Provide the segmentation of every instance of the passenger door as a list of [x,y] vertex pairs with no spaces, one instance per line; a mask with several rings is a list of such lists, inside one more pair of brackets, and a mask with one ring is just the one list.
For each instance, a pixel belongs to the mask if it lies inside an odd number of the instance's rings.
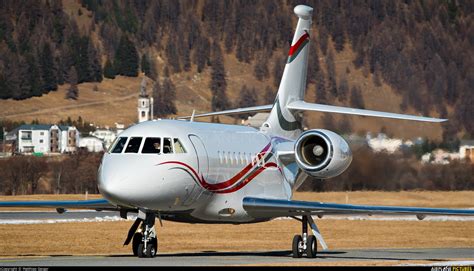
[[[208,177],[209,167],[209,161],[207,151],[201,139],[197,135],[189,135],[189,138],[193,146],[195,152],[196,160],[196,168],[198,172],[199,177],[203,177],[206,181]],[[184,206],[188,206],[194,203],[201,195],[205,190],[196,183],[192,185],[185,188],[188,191],[186,199],[182,202]]]

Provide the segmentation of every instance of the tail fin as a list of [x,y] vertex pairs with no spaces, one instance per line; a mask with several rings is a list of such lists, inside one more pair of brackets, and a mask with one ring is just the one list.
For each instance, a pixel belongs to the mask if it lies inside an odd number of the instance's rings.
[[[222,115],[226,115],[261,112],[271,110],[269,117],[261,127],[261,131],[274,135],[294,139],[301,133],[302,123],[300,112],[305,111],[327,112],[334,113],[377,117],[410,120],[428,122],[443,122],[447,119],[441,119],[369,110],[318,104],[304,102],[304,98],[306,83],[310,36],[309,38],[309,31],[311,26],[312,8],[304,5],[299,5],[294,8],[294,12],[299,18],[296,30],[289,53],[287,61],[274,104],[226,110],[217,112],[213,112],[194,115],[194,118]],[[187,116],[180,119],[192,118]]]
[[293,39],[291,47],[289,51],[288,58],[272,110],[266,122],[262,128],[273,134],[290,138],[298,136],[301,131],[301,119],[296,111],[290,111],[286,106],[292,102],[303,100],[305,92],[310,38],[309,33],[311,26],[313,8],[303,5],[299,5],[294,8],[294,12],[299,18],[295,33]]

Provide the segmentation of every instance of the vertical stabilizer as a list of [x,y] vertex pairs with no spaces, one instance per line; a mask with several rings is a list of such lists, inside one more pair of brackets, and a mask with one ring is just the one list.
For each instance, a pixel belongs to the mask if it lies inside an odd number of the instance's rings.
[[306,81],[310,36],[309,32],[311,27],[313,8],[303,5],[299,5],[294,8],[294,12],[299,19],[289,52],[288,57],[273,108],[267,121],[262,128],[272,134],[290,138],[296,138],[301,132],[301,121],[297,114],[287,109],[288,104],[295,101],[303,100],[306,86]]

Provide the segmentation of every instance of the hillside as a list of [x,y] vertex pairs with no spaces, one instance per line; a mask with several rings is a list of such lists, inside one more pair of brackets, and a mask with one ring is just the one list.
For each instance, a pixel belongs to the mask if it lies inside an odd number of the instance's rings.
[[[115,79],[105,79],[99,83],[85,83],[79,84],[79,96],[77,100],[69,100],[65,99],[67,85],[60,86],[58,90],[41,96],[18,101],[14,100],[0,100],[1,118],[17,121],[24,121],[29,122],[36,120],[43,122],[58,122],[69,117],[76,119],[80,116],[84,119],[97,125],[113,127],[116,122],[128,125],[137,121],[137,99],[140,85],[141,77],[131,77],[119,76]],[[179,73],[172,76],[176,86],[178,115],[190,115],[195,108],[196,112],[211,112],[211,101],[212,95],[209,88],[209,70],[201,74],[194,72]],[[347,117],[351,122],[354,131],[364,131],[379,132],[384,126],[389,134],[404,138],[412,138],[421,136],[440,141],[442,130],[439,124],[423,124],[406,121],[390,120],[383,120],[375,118]],[[395,94],[387,85],[376,87],[351,65],[351,62],[345,61],[350,53],[343,52],[336,55],[337,69],[344,73],[347,65],[352,71],[348,77],[350,82],[364,86],[363,93],[366,108],[399,112],[400,96]],[[232,55],[228,55],[225,61],[227,70],[228,96],[231,101],[237,101],[241,86],[245,84],[260,90],[265,89],[266,83],[256,80],[252,74],[248,72],[253,66],[238,61]],[[311,128],[316,128],[324,126],[321,118],[328,114],[320,113],[307,113],[307,125]],[[310,84],[307,89],[307,101],[315,100],[314,84]],[[236,123],[235,119],[229,117],[221,118],[224,123]],[[335,120],[342,120],[341,116],[335,116]],[[93,90],[94,86],[98,88],[97,92]],[[201,119],[206,122],[210,119]],[[262,90],[260,97],[264,96]]]
[[[49,122],[53,122],[70,117],[74,119],[79,116],[92,123],[111,126],[116,122],[130,124],[136,120],[136,99],[143,72],[162,83],[169,78],[174,83],[176,99],[168,101],[176,104],[176,112],[159,112],[164,118],[190,114],[194,108],[199,112],[223,109],[211,99],[221,94],[228,98],[225,108],[237,107],[242,99],[240,91],[243,85],[255,87],[259,104],[265,104],[266,89],[277,90],[276,80],[281,76],[281,62],[289,48],[285,41],[290,37],[296,21],[292,13],[293,1],[247,3],[243,1],[194,1],[192,5],[178,1],[153,1],[148,3],[59,0],[41,2],[27,3],[5,2],[0,10],[0,93],[0,119]],[[408,138],[422,136],[437,140],[449,140],[456,136],[468,137],[474,130],[469,119],[472,114],[472,60],[473,27],[472,5],[465,1],[384,3],[377,1],[341,5],[333,1],[309,1],[315,9],[307,100],[346,106],[354,105],[351,96],[355,88],[360,90],[364,107],[369,109],[447,117],[451,120],[448,125],[412,123],[407,121],[383,120],[371,118],[330,116],[326,114],[308,113],[307,127],[327,127],[340,132],[378,132],[382,130],[393,136]],[[211,75],[216,54],[215,43],[223,55],[227,88],[211,90]],[[73,99],[65,99],[71,85],[78,83],[79,95]],[[51,48],[53,70],[47,73],[40,68],[49,61],[47,57]],[[72,66],[77,69],[77,79],[74,83],[69,79]],[[162,89],[159,95],[169,97],[174,90]],[[233,123],[239,120],[227,117],[220,120]],[[18,77],[27,79],[28,84],[18,84]],[[27,40],[21,38],[20,33],[31,34]],[[134,60],[128,56],[137,54]]]

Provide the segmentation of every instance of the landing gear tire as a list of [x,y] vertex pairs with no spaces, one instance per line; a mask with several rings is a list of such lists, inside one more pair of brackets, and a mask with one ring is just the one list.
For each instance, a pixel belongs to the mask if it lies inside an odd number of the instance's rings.
[[307,240],[306,254],[308,258],[316,258],[317,252],[317,241],[315,236],[314,235],[310,235]]
[[137,252],[137,256],[140,258],[144,258],[146,256],[144,252],[144,245],[145,244],[141,243],[138,245]]
[[155,238],[152,238],[151,243],[152,244],[154,245],[155,249],[155,256],[158,251],[158,240],[155,236]]
[[301,235],[295,235],[293,239],[292,246],[293,258],[301,258],[303,254],[302,243],[303,242],[302,237]]
[[141,233],[137,232],[136,232],[133,237],[132,246],[133,255],[136,256],[138,256],[138,248],[141,242],[143,237]]
[[152,258],[156,256],[156,248],[155,244],[151,243],[149,243],[148,245],[147,243],[146,252],[146,257],[148,258]]

